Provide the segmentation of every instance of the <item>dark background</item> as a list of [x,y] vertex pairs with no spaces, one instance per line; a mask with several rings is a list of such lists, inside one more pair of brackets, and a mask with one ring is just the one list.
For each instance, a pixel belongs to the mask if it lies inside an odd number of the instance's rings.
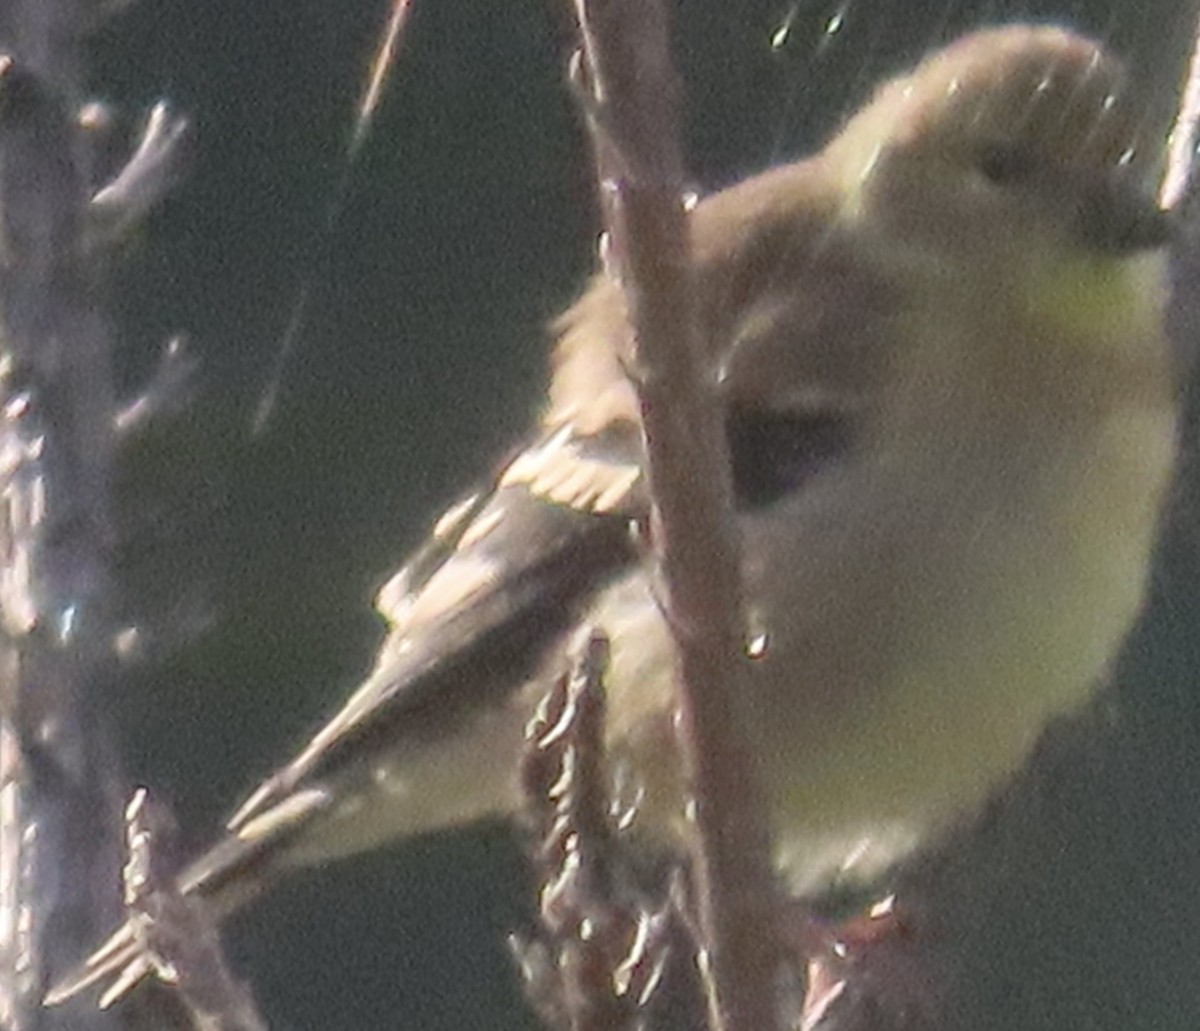
[[[145,662],[130,669],[116,701],[129,773],[172,803],[188,849],[202,847],[251,785],[291,752],[365,672],[381,628],[369,600],[447,501],[502,454],[535,410],[541,385],[545,324],[592,266],[594,218],[586,154],[563,79],[566,23],[550,0],[418,0],[396,72],[331,239],[319,239],[368,61],[387,13],[382,3],[347,0],[142,0],[96,36],[93,89],[132,116],[165,94],[195,122],[195,145],[189,180],[130,245],[112,291],[124,382],[133,390],[168,335],[185,330],[203,364],[193,405],[125,452],[121,488],[127,535],[120,581],[130,617],[145,627]],[[1195,506],[1186,495],[1177,507],[1174,545],[1162,563],[1152,624],[1138,638],[1113,704],[1087,721],[1011,806],[1003,849],[975,844],[981,869],[959,889],[967,1028],[1195,1028],[1200,1012],[1196,951],[1200,742],[1193,671]],[[517,849],[501,827],[431,838],[299,876],[237,918],[228,935],[230,953],[277,1029],[530,1028],[503,941],[529,904]],[[864,0],[849,3],[688,0],[677,5],[678,59],[687,87],[686,145],[697,183],[707,189],[814,147],[882,76],[973,24],[1053,17],[1107,38],[1133,59],[1163,105],[1181,72],[1193,14],[1180,2],[983,3]],[[250,423],[303,283],[313,285],[312,305],[267,432],[252,437]],[[790,18],[789,44],[773,53],[771,34]],[[823,29],[840,12],[843,28],[831,37]]]

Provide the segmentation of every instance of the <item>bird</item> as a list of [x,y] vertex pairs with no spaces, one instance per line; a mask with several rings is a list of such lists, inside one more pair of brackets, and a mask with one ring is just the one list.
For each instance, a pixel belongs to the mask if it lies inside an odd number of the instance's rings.
[[[1122,62],[1100,43],[1055,25],[1010,24],[972,31],[884,83],[821,150],[706,196],[687,215],[704,368],[719,402],[730,456],[745,612],[747,726],[781,877],[799,895],[846,876],[876,877],[976,812],[1020,769],[1046,725],[1089,701],[1143,603],[1151,558],[1176,458],[1182,376],[1162,329],[1169,216],[1155,204],[1151,180],[1158,159]],[[532,434],[484,483],[451,507],[376,599],[389,628],[371,671],[338,712],[239,807],[215,845],[179,874],[178,889],[228,913],[285,869],[319,863],[415,835],[519,811],[523,734],[578,625],[598,626],[610,641],[606,738],[614,766],[633,772],[641,794],[635,824],[658,841],[687,835],[687,791],[675,737],[672,642],[639,537],[650,509],[637,400],[619,356],[628,331],[619,285],[600,272],[555,322],[547,398]],[[126,926],[48,996],[57,1003],[136,962],[137,944]]]

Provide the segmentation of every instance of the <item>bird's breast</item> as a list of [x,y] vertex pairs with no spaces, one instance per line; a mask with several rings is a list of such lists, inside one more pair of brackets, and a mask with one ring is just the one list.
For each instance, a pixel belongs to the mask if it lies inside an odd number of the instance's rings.
[[[795,500],[743,522],[745,588],[753,641],[746,685],[752,733],[772,807],[779,859],[797,890],[812,890],[853,860],[855,876],[872,876],[950,822],[974,810],[1021,765],[1046,722],[1084,702],[1097,685],[1141,605],[1162,502],[1174,457],[1173,406],[1138,404],[1043,439],[1007,443],[1028,453],[1005,455],[1004,466],[1025,464],[1029,471],[1003,476],[973,455],[957,471],[948,455],[928,475],[891,480],[884,470],[851,469],[811,485]],[[671,642],[643,577],[632,576],[604,592],[591,614],[613,637],[611,737],[650,783],[649,820],[683,823],[683,790],[669,736]]]

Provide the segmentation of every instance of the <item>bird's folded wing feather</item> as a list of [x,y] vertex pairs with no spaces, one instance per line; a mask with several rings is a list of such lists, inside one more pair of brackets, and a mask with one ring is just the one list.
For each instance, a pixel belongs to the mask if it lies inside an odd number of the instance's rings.
[[[340,772],[378,748],[402,747],[406,735],[442,733],[480,704],[499,703],[520,678],[495,675],[505,658],[515,666],[534,662],[548,638],[565,629],[581,598],[631,561],[635,552],[629,523],[641,517],[646,504],[637,459],[640,446],[634,427],[587,438],[574,437],[566,427],[547,434],[504,466],[488,490],[468,497],[445,513],[428,542],[380,591],[376,605],[390,626],[371,673],[343,707],[296,756],[260,786],[227,825],[230,833],[183,872],[176,883],[181,893],[217,894],[300,832],[338,800]],[[150,971],[138,961],[141,949],[128,923],[46,996],[49,1005],[63,1002],[96,983],[128,969],[137,972],[103,997],[109,1005]],[[472,662],[486,658],[487,676],[463,675]]]

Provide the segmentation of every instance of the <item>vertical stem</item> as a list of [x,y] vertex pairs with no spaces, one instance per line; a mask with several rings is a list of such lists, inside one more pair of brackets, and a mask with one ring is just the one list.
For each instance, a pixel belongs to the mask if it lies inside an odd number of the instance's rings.
[[82,1006],[47,1012],[39,1004],[47,983],[80,958],[83,949],[116,915],[119,858],[119,780],[102,697],[110,677],[109,553],[111,549],[110,478],[114,405],[108,330],[94,305],[82,229],[89,192],[69,114],[79,98],[81,38],[97,7],[72,0],[7,0],[0,8],[0,48],[6,56],[0,87],[0,459],[0,1030],[41,1031],[113,1027],[113,1018]]
[[613,272],[624,289],[632,332],[625,361],[639,397],[653,505],[652,534],[664,589],[664,609],[677,643],[682,745],[694,794],[698,847],[694,862],[701,954],[714,1030],[763,1031],[778,1026],[775,990],[776,949],[771,932],[772,884],[764,807],[737,693],[744,673],[743,636],[737,545],[731,511],[730,467],[713,377],[700,361],[700,331],[690,255],[685,185],[677,129],[678,84],[670,64],[666,16],[654,0],[575,0],[584,42],[588,110],[605,207]]

